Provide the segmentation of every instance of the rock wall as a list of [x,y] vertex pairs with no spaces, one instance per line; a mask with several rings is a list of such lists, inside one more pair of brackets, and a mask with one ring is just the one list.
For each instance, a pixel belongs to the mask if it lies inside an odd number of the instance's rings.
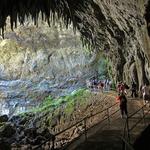
[[23,27],[19,27],[15,32],[8,32],[5,37],[6,39],[1,41],[0,46],[0,56],[2,56],[0,62],[0,78],[5,79],[30,79],[33,81],[37,81],[47,78],[45,79],[51,80],[54,84],[59,82],[68,80],[70,78],[79,78],[82,76],[90,76],[91,69],[94,70],[92,63],[95,59],[96,55],[93,55],[85,51],[82,46],[79,37],[79,33],[74,35],[73,30],[70,28],[69,30],[65,30],[59,27],[55,26],[50,28],[44,23],[37,28],[31,25]]
[[145,83],[149,83],[150,78],[149,73],[150,75],[150,69],[149,65],[150,53],[149,49],[150,49],[149,39],[146,20],[145,19],[146,7],[148,0],[130,0],[126,1],[122,0],[93,0],[95,1],[91,4],[91,8],[89,13],[84,15],[89,17],[84,18],[87,20],[83,22],[82,29],[79,25],[81,32],[86,30],[86,26],[89,24],[86,34],[90,37],[94,36],[96,49],[99,51],[103,50],[106,55],[111,61],[114,75],[113,76],[116,82],[118,81],[125,80],[129,84],[132,80],[136,81],[139,86]]

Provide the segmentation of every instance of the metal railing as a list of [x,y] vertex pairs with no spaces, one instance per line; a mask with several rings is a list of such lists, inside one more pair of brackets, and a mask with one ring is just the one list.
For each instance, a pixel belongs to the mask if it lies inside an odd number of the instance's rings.
[[[42,143],[36,147],[32,148],[33,150],[44,149],[45,146],[48,146],[49,149],[54,150],[59,147],[61,147],[61,145],[59,144],[56,143],[59,142],[64,139],[60,139],[60,141],[56,141],[57,136],[58,136],[68,131],[74,127],[77,128],[79,123],[84,128],[80,129],[82,130],[81,134],[76,137],[75,139],[76,139],[80,137],[82,135],[84,135],[86,141],[88,137],[87,136],[88,129],[93,127],[97,125],[98,124],[100,124],[107,120],[107,122],[110,126],[111,121],[111,117],[119,111],[120,109],[115,110],[113,113],[110,113],[110,109],[119,104],[117,102],[109,107],[103,110],[96,113],[90,115],[82,119],[64,130],[54,135],[49,139],[43,143]],[[133,150],[133,148],[130,142],[130,134],[133,129],[143,120],[144,122],[145,127],[146,125],[145,116],[150,112],[150,108],[149,111],[148,109],[146,114],[144,110],[144,109],[147,105],[149,103],[147,103],[144,105],[139,109],[127,117],[125,122],[124,131],[123,137],[120,137],[123,143],[122,146],[122,150]],[[89,128],[88,123],[89,120],[94,118],[98,115],[104,113],[105,111],[105,116],[104,114],[103,119],[99,120],[97,123],[93,123]],[[132,127],[129,127],[129,120],[133,118],[133,116],[134,116],[140,112],[142,112],[142,117],[138,119]],[[64,146],[68,145],[70,142],[74,140],[74,139],[71,139],[71,140],[62,145]],[[126,138],[126,134],[127,132],[127,136]]]
[[[125,122],[124,131],[123,138],[127,140],[130,145],[131,143],[131,133],[137,126],[138,125],[141,123],[142,120],[145,128],[147,124],[146,125],[146,120],[145,120],[147,115],[149,114],[150,110],[150,106],[149,108],[148,106],[149,109],[145,109],[148,111],[145,113],[144,108],[146,108],[149,104],[148,102],[139,109],[127,117]],[[136,118],[136,119],[135,123],[131,126],[129,125],[130,119],[134,119],[134,116],[138,114],[138,113],[142,114],[142,117],[140,117]],[[125,149],[126,148],[122,149],[125,150]]]
[[[88,129],[101,124],[105,121],[109,126],[111,123],[111,117],[118,112],[119,112],[120,109],[118,103],[120,102],[118,102],[101,111],[95,112],[97,113],[92,113],[89,115],[78,121],[69,127],[54,135],[53,135],[48,139],[39,145],[34,147],[31,146],[31,144],[28,148],[28,150],[38,150],[47,149],[54,150],[61,147],[66,147],[74,140],[78,140],[82,135],[84,138],[84,140],[87,140],[88,136]],[[135,129],[137,125],[141,123],[142,120],[145,127],[146,125],[146,117],[147,115],[150,111],[150,107],[148,107],[147,111],[145,114],[144,108],[146,108],[149,103],[147,103],[144,105],[139,109],[130,115],[126,118],[124,127],[123,132],[123,136],[121,137],[120,138],[122,142],[122,150],[133,150],[131,143],[130,137],[130,135],[134,128]],[[134,119],[134,116],[138,114],[140,112],[141,115],[142,113],[142,117],[140,117],[136,118],[136,122],[131,126],[129,126],[130,119]],[[70,137],[66,138],[65,134],[66,134],[70,135],[67,133],[72,133]],[[112,112],[111,108],[116,107],[115,110]],[[72,132],[76,130],[77,132]],[[99,117],[97,116],[102,115]],[[75,135],[76,133],[76,137]]]
[[124,137],[120,136],[119,139],[121,139],[122,143],[122,150],[134,150],[134,149],[130,143],[128,143],[128,142]]
[[[118,102],[114,104],[103,110],[93,114],[91,114],[88,116],[87,116],[74,124],[62,131],[54,135],[50,138],[44,142],[37,146],[33,148],[29,148],[33,150],[44,149],[46,147],[51,150],[55,150],[56,148],[60,148],[60,147],[68,145],[69,143],[75,139],[79,138],[82,135],[86,136],[85,137],[85,141],[87,138],[87,131],[88,129],[93,127],[97,125],[98,124],[100,124],[107,120],[107,122],[110,126],[111,119],[111,115],[112,116],[117,113],[120,109],[119,108],[112,113],[111,114],[111,109],[117,105],[118,105]],[[62,134],[65,134],[67,130],[68,132],[73,128],[77,129],[78,128],[80,127],[80,131],[81,131],[79,135],[78,133],[78,136],[67,141],[67,139],[64,139],[63,138],[62,136],[59,140],[56,138]],[[96,116],[101,114],[104,113],[103,119],[99,120],[96,119],[95,124],[94,122],[94,118],[98,118]],[[63,140],[64,140],[64,142],[63,144]]]

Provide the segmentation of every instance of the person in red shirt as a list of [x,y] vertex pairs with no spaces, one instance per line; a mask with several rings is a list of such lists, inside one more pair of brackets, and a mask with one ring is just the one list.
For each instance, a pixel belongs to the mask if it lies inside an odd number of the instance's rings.
[[118,95],[116,99],[118,103],[119,101],[120,106],[121,116],[122,119],[124,117],[124,114],[126,118],[128,114],[127,109],[127,99],[124,93],[123,92],[119,94]]
[[124,93],[125,91],[125,87],[123,83],[121,82],[120,82],[117,87],[118,91],[118,93]]

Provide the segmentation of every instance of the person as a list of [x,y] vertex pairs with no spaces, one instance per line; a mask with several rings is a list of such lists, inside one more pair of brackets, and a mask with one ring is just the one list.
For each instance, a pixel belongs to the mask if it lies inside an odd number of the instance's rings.
[[123,82],[122,81],[120,88],[120,92],[123,93],[127,93],[125,91],[125,87]]
[[135,97],[136,99],[137,95],[137,91],[136,93],[137,87],[137,86],[135,82],[133,81],[131,85],[131,97]]
[[103,93],[104,87],[104,83],[101,81],[100,81],[97,86],[97,87],[100,91],[101,92]]
[[144,85],[141,85],[139,91],[139,97],[142,98],[143,98],[143,90],[142,89]]
[[108,78],[106,82],[105,81],[106,86],[105,84],[106,91],[109,91],[110,89],[111,82]]
[[97,86],[97,81],[96,77],[93,77],[93,82],[92,80],[93,85],[93,89],[96,90]]
[[145,84],[142,88],[143,101],[145,104],[147,100],[148,101],[150,98],[150,90],[148,86],[148,85]]
[[124,117],[125,114],[126,119],[128,115],[127,108],[127,99],[124,93],[123,92],[119,94],[118,95],[118,99],[120,103],[121,119],[122,118]]
[[121,82],[119,83],[117,89],[118,87],[118,93],[125,93],[125,87],[123,82]]

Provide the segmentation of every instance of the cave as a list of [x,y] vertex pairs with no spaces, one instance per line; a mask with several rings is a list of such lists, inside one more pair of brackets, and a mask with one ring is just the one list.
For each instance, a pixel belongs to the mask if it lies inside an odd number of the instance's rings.
[[[0,99],[0,150],[31,149],[64,149],[68,150],[79,149],[83,150],[88,148],[109,150],[112,144],[114,135],[114,128],[108,133],[108,129],[102,131],[101,140],[97,142],[95,138],[97,130],[98,118],[110,121],[114,119],[108,117],[107,120],[103,115],[87,121],[90,117],[99,114],[100,110],[105,110],[108,115],[117,113],[120,116],[119,106],[116,97],[120,96],[119,85],[123,84],[125,88],[121,92],[126,94],[127,100],[129,117],[134,111],[143,110],[140,115],[147,116],[148,108],[149,98],[143,101],[146,87],[148,92],[147,96],[150,97],[150,38],[150,0],[129,0],[126,2],[122,0],[42,0],[1,0],[0,3]],[[130,143],[129,132],[127,138],[118,143],[124,143],[136,150],[141,141],[138,137],[145,130],[143,126],[142,131],[138,128],[139,134],[134,138],[134,133],[130,135],[135,140]],[[86,140],[81,143],[84,136],[89,139],[94,135],[96,144],[93,148],[93,142],[89,143]],[[115,150],[119,150],[122,145],[115,144],[111,147]],[[116,141],[123,130],[118,127]],[[105,136],[108,137],[110,143],[104,143]],[[119,122],[123,123],[124,116],[119,117]],[[144,118],[143,120],[149,125],[149,118]],[[135,89],[133,89],[133,83],[137,84]],[[134,90],[136,91],[135,96],[131,94]],[[76,140],[80,141],[75,147]],[[116,108],[108,110],[110,106]],[[127,116],[126,120],[131,119]],[[128,87],[126,90],[125,85]]]

